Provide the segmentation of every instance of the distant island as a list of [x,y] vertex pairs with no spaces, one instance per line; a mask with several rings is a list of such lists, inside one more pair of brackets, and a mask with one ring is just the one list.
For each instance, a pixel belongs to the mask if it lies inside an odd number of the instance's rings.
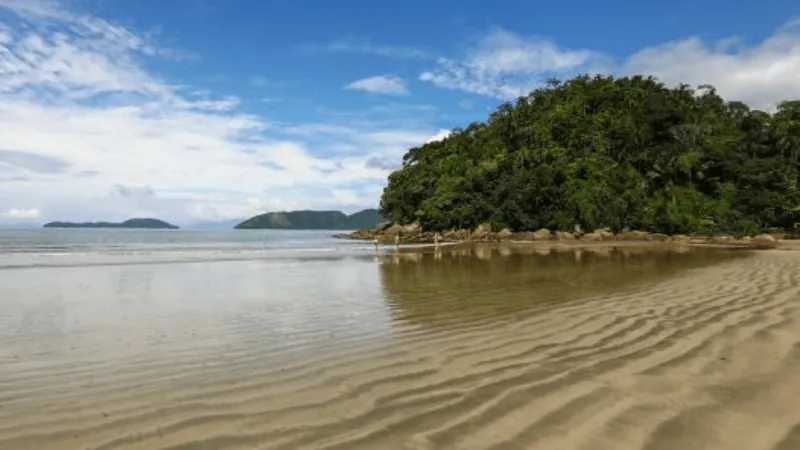
[[233,228],[238,229],[283,229],[306,230],[351,230],[374,227],[384,221],[377,209],[367,209],[348,215],[340,211],[319,211],[305,210],[282,212],[271,212],[255,216],[240,223]]
[[43,225],[44,228],[113,228],[136,229],[178,229],[179,227],[158,219],[148,218],[133,218],[119,223],[102,221],[98,222],[83,222],[79,223],[73,222],[59,222],[61,221],[50,222]]

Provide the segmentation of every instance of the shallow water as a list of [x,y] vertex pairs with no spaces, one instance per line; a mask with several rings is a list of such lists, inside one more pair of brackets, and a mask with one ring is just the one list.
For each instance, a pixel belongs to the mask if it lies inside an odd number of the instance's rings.
[[[0,449],[94,449],[499,448],[554,448],[559,429],[573,428],[584,440],[563,448],[669,448],[648,445],[660,429],[653,418],[650,431],[630,434],[630,445],[603,446],[609,429],[592,425],[602,411],[617,411],[603,421],[633,420],[625,408],[638,407],[645,418],[655,406],[634,395],[642,382],[642,373],[696,348],[692,337],[721,324],[773,322],[796,328],[795,275],[777,271],[797,264],[784,258],[776,263],[751,253],[701,249],[689,252],[640,249],[557,251],[526,245],[375,253],[363,250],[230,260],[223,257],[190,262],[144,261],[114,254],[114,262],[0,269]],[[710,353],[724,351],[736,339],[718,337]],[[789,344],[779,362],[796,363]]]

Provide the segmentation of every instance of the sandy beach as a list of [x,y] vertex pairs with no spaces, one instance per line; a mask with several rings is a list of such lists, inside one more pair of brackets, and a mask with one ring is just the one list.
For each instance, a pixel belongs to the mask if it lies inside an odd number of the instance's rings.
[[485,247],[438,252],[289,261],[237,261],[59,268],[29,268],[0,271],[0,448],[9,450],[386,449],[586,449],[707,449],[788,450],[800,446],[800,251],[719,252],[697,249],[690,252],[621,251],[557,252]]

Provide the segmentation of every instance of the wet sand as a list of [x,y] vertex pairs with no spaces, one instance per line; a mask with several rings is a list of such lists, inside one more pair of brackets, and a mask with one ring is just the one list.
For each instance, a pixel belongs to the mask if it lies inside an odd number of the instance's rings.
[[0,270],[0,450],[143,449],[650,449],[800,449],[800,252],[777,250],[752,252],[705,249],[662,251],[635,249],[582,251],[481,246],[373,256],[276,261],[241,261]]

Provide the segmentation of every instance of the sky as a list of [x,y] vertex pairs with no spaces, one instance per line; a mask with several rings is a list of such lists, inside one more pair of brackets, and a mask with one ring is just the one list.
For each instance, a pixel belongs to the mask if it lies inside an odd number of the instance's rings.
[[242,218],[267,211],[302,209],[334,209],[351,212],[377,205],[388,174],[400,165],[404,152],[485,117],[498,105],[538,87],[549,78],[588,73],[654,75],[667,84],[714,85],[726,99],[744,101],[752,107],[771,111],[779,100],[800,99],[800,4],[793,0],[735,1],[705,0],[577,2],[485,1],[239,0],[0,0],[0,224],[72,220],[123,220],[130,217],[156,217],[179,224]]

